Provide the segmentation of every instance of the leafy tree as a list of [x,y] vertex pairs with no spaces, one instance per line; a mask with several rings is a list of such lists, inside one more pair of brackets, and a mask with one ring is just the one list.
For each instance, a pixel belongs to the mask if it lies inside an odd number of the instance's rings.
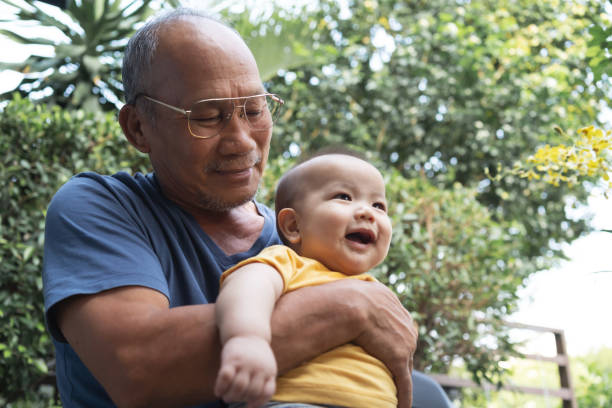
[[596,363],[591,363],[588,367],[590,371],[586,375],[580,378],[581,383],[581,389],[578,395],[577,400],[578,405],[583,408],[604,408],[608,406],[612,400],[612,370],[609,369],[605,370],[598,367]]
[[254,12],[233,13],[227,8],[221,9],[220,12],[242,36],[255,56],[262,79],[266,81],[276,77],[279,70],[285,71],[307,65],[322,65],[337,55],[337,49],[330,44],[322,44],[316,41],[317,33],[312,30],[314,24],[316,23],[303,7],[297,7],[287,8],[278,8],[253,14]]
[[151,0],[134,1],[112,0],[80,1],[68,0],[66,9],[62,12],[56,9],[54,14],[37,2],[19,3],[12,0],[2,0],[2,2],[17,9],[16,19],[2,19],[0,22],[12,22],[29,28],[36,27],[56,28],[59,35],[63,32],[64,40],[19,35],[18,29],[0,29],[0,33],[22,44],[50,45],[54,48],[54,56],[32,55],[21,63],[0,63],[0,69],[11,69],[24,73],[24,77],[18,88],[22,95],[29,94],[42,101],[70,109],[82,108],[89,111],[104,110],[115,110],[122,93],[121,75],[121,57],[127,40],[134,31],[137,24],[144,21],[154,10],[150,6]]
[[[589,48],[587,51],[587,57],[589,57],[589,63],[593,71],[594,78],[595,82],[604,79],[610,80],[612,73],[612,17],[607,20],[599,23],[594,23],[589,29],[589,33],[592,38],[588,41]],[[607,1],[606,3],[609,10],[612,10],[612,1]]]
[[578,406],[582,408],[603,408],[608,406],[612,400],[612,348],[603,348],[572,360],[575,380]]
[[134,171],[147,171],[147,162],[144,156],[129,147],[113,114],[98,116],[91,113],[62,111],[57,105],[50,109],[43,105],[36,105],[16,94],[0,114],[0,179],[4,181],[0,187],[0,252],[0,328],[0,406],[20,397],[32,401],[45,397],[45,385],[54,385],[53,371],[54,365],[52,344],[44,326],[41,270],[42,264],[45,214],[48,203],[56,190],[74,174],[88,170],[111,173],[121,170]]
[[[494,176],[498,163],[508,167],[545,143],[556,144],[562,138],[552,130],[556,126],[572,130],[594,121],[602,102],[609,103],[609,85],[593,82],[585,59],[589,26],[602,22],[601,2],[519,1],[415,1],[355,0],[342,3],[322,1],[312,23],[312,41],[324,46],[331,43],[338,51],[322,66],[310,64],[282,72],[270,81],[271,89],[287,98],[287,107],[272,143],[271,157],[288,157],[332,143],[351,144],[377,154],[384,163],[407,179],[426,178],[434,191],[456,192],[454,185],[477,194],[463,200],[477,200],[487,211],[488,227],[467,229],[466,242],[481,234],[492,241],[488,260],[483,253],[462,253],[461,240],[452,241],[452,227],[463,232],[463,225],[450,222],[461,214],[458,195],[444,198],[453,203],[435,213],[441,226],[450,225],[436,245],[421,247],[432,262],[409,263],[408,259],[423,259],[406,244],[402,249],[406,262],[393,264],[395,257],[390,255],[387,279],[398,291],[409,310],[416,310],[422,338],[420,360],[417,367],[443,369],[447,362],[434,348],[446,342],[462,352],[476,375],[495,375],[498,363],[477,352],[479,324],[459,324],[469,316],[498,319],[515,309],[515,293],[529,274],[552,265],[561,254],[559,243],[571,241],[587,230],[586,220],[569,219],[565,214],[567,200],[581,201],[587,196],[581,184],[551,189],[545,182],[513,176],[492,183],[484,174],[487,167]],[[441,282],[452,281],[453,264],[446,262],[449,253],[456,257],[457,275],[474,273],[473,282],[459,280],[455,289],[428,280],[438,274]],[[432,290],[439,296],[426,299],[432,306],[419,313],[419,291],[412,286],[424,283],[425,293]],[[483,328],[499,339],[501,349],[508,349],[503,333],[491,326]],[[487,299],[487,292],[479,291],[478,279],[485,279],[479,285],[499,294],[499,299]],[[458,302],[462,289],[474,302]],[[413,230],[403,229],[405,243]],[[484,284],[498,279],[499,286]],[[489,236],[489,228],[498,232]],[[404,295],[398,288],[408,288]]]
[[485,378],[492,382],[499,382],[503,369],[497,364],[514,353],[502,318],[511,312],[517,299],[516,289],[528,275],[534,271],[534,267],[523,265],[520,254],[520,244],[515,238],[511,222],[496,221],[488,209],[476,200],[476,192],[457,183],[451,189],[439,189],[423,176],[408,180],[395,170],[389,170],[387,178],[388,199],[391,204],[390,213],[394,225],[392,245],[387,259],[377,272],[380,279],[394,290],[418,323],[420,335],[415,356],[415,367],[421,370],[446,373],[455,359],[461,359],[476,380]]
[[[593,83],[585,59],[589,26],[602,23],[600,3],[593,1],[576,2],[511,0],[429,1],[354,0],[345,2],[323,1],[313,14],[289,15],[278,11],[254,22],[243,15],[230,14],[255,49],[257,35],[275,47],[262,48],[267,73],[286,66],[268,81],[271,89],[286,98],[286,109],[276,129],[262,197],[274,190],[272,177],[281,173],[298,153],[332,143],[351,144],[371,153],[388,172],[389,197],[393,203],[394,239],[388,261],[377,272],[379,277],[394,288],[408,309],[415,312],[421,336],[417,367],[445,371],[453,355],[462,355],[472,373],[496,380],[499,373],[498,358],[478,348],[489,334],[500,351],[511,350],[503,331],[498,331],[499,320],[515,308],[516,290],[528,275],[549,264],[559,252],[554,244],[574,239],[586,229],[585,221],[566,218],[565,199],[572,194],[580,200],[586,196],[581,185],[550,190],[544,183],[512,176],[493,183],[483,174],[486,167],[495,175],[498,162],[507,167],[545,142],[553,144],[561,140],[551,136],[554,124],[569,130],[593,121],[601,101],[608,102],[606,82]],[[0,133],[7,150],[25,145],[10,155],[6,166],[14,211],[1,219],[6,254],[20,254],[7,276],[21,276],[27,282],[2,318],[17,324],[0,342],[10,345],[13,359],[7,362],[6,373],[25,371],[22,381],[0,386],[7,395],[29,385],[39,372],[31,362],[41,358],[47,365],[48,341],[18,318],[20,305],[36,294],[36,260],[40,258],[41,213],[62,177],[84,168],[108,172],[139,162],[117,137],[118,126],[101,124],[81,112],[51,114],[18,98],[2,119],[11,125]],[[54,153],[37,139],[19,139],[37,134],[62,146]],[[18,174],[22,155],[35,174],[27,180]],[[45,171],[45,157],[58,157],[61,167]],[[9,343],[9,333],[26,333],[21,343]],[[284,58],[293,53],[302,65],[289,64]],[[0,292],[7,293],[17,284],[10,279]],[[281,33],[286,41],[273,42],[268,35]],[[29,219],[22,232],[11,228]],[[50,188],[33,196],[39,184]],[[32,345],[35,338],[43,342],[39,351]],[[33,352],[19,355],[19,344]],[[22,203],[21,196],[35,200]],[[38,321],[34,314],[24,320]],[[116,158],[128,157],[122,164]],[[108,115],[100,123],[111,121]]]
[[[503,219],[519,220],[524,255],[531,260],[551,254],[550,242],[572,240],[585,230],[585,223],[565,218],[564,196],[569,193],[584,197],[581,188],[550,190],[545,185],[514,178],[491,185],[483,173],[488,166],[493,173],[498,162],[510,163],[551,137],[554,124],[570,130],[594,120],[596,106],[607,99],[605,90],[588,85],[585,73],[589,70],[582,57],[586,49],[585,33],[592,21],[599,19],[600,3],[545,2],[485,1],[459,2],[437,1],[430,2],[350,1],[348,11],[341,11],[334,2],[323,2],[318,23],[327,28],[318,33],[320,42],[330,42],[338,48],[338,57],[321,67],[307,66],[284,73],[273,81],[274,89],[290,100],[280,138],[275,139],[272,154],[287,154],[292,143],[305,151],[332,142],[347,142],[378,152],[384,160],[410,178],[423,173],[440,187],[449,187],[456,182],[479,189],[478,199]],[[557,21],[560,15],[566,16],[561,30]]]
[[[121,62],[125,45],[137,26],[160,7],[159,3],[151,0],[139,1],[108,0],[84,1],[67,0],[63,13],[56,8],[53,13],[36,2],[24,4],[9,0],[1,1],[18,9],[16,18],[0,20],[29,27],[33,24],[37,27],[55,28],[67,38],[61,40],[19,35],[19,28],[0,29],[0,33],[17,42],[29,45],[48,45],[53,47],[55,55],[51,57],[33,55],[21,63],[0,63],[0,69],[10,69],[25,73],[24,78],[18,88],[22,95],[32,95],[34,99],[71,109],[100,110],[113,110],[120,106],[123,95],[121,80]],[[336,50],[330,46],[324,49],[315,49],[309,40],[310,32],[309,21],[301,8],[273,10],[255,18],[249,12],[231,13],[235,28],[242,33],[256,56],[262,77],[267,79],[275,75],[279,69],[289,69],[300,65],[325,61]],[[213,7],[214,11],[229,16],[229,3]],[[172,8],[180,5],[180,0],[162,2],[162,7]],[[4,96],[10,96],[10,90]]]

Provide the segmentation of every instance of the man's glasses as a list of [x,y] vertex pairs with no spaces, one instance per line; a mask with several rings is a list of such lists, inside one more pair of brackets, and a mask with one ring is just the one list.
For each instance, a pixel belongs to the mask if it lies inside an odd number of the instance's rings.
[[222,131],[232,118],[236,108],[240,109],[239,116],[246,121],[251,129],[258,131],[270,129],[278,117],[284,102],[278,95],[266,93],[246,97],[224,98],[206,99],[194,103],[190,110],[185,110],[168,104],[143,94],[138,95],[182,114],[187,118],[189,131],[193,137],[205,139],[211,138],[217,135]]

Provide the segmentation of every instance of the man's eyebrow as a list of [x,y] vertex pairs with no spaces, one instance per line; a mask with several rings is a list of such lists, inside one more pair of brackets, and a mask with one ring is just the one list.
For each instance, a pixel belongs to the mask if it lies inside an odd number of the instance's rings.
[[200,97],[198,98],[194,101],[191,103],[195,103],[200,101],[211,100],[237,99],[246,98],[251,97],[257,95],[267,94],[270,93],[263,89],[259,89],[259,90],[253,92],[249,92],[236,96],[229,97],[227,96],[213,95],[209,95],[205,97]]

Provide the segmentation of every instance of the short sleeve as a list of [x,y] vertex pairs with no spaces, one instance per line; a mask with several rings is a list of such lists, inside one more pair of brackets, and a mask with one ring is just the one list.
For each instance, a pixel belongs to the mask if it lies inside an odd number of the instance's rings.
[[289,283],[297,271],[301,268],[303,263],[301,258],[289,247],[282,245],[274,245],[264,249],[256,256],[243,260],[223,273],[220,280],[221,286],[226,277],[237,269],[244,265],[257,262],[266,264],[276,269],[281,276],[283,283],[284,291],[289,285]]
[[137,209],[130,201],[99,181],[94,179],[83,177],[79,178],[75,177],[63,186],[56,194],[49,205],[46,218],[43,272],[43,281],[46,317],[50,332],[58,341],[65,341],[56,324],[50,311],[57,303],[71,296],[82,294],[93,294],[117,287],[133,285],[144,286],[157,290],[168,297],[168,286],[159,261],[151,246],[149,238],[138,217]]

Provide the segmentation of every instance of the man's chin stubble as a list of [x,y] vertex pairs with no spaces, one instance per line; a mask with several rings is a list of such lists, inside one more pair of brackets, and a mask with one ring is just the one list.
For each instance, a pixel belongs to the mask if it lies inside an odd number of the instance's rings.
[[233,209],[241,206],[249,202],[254,200],[255,194],[253,194],[239,200],[231,201],[223,200],[213,197],[202,197],[199,201],[200,207],[208,211],[221,213],[226,212]]

